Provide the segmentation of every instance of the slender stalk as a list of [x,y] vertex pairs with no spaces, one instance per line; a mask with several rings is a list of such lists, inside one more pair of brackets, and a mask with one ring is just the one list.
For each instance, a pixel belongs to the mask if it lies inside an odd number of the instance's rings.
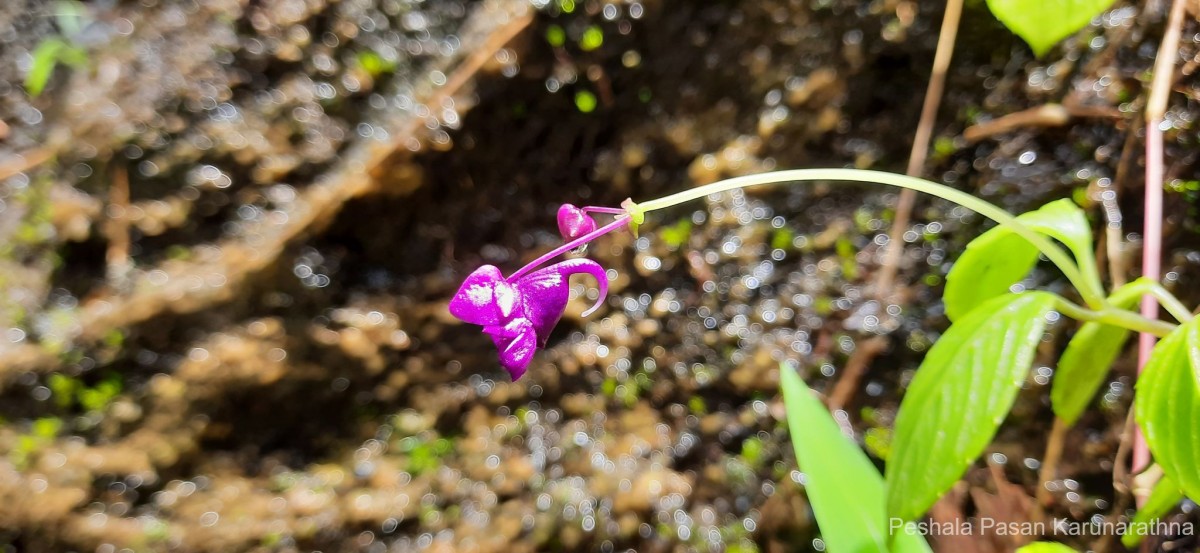
[[506,280],[512,281],[537,268],[554,258],[558,256],[571,251],[580,246],[588,243],[597,238],[622,227],[629,223],[630,217],[625,214],[617,217],[610,223],[578,238],[568,242],[544,254],[507,277]]
[[[931,73],[927,87],[920,117],[914,137],[906,172],[910,176],[920,176],[926,161],[932,130],[944,91],[947,71],[952,57],[963,6],[963,0],[948,0],[941,27]],[[903,235],[909,223],[915,202],[916,191],[906,189],[901,192],[896,209],[896,214],[889,236],[889,240],[879,277],[876,283],[876,297],[882,298],[890,293],[903,249]]]
[[1181,323],[1186,323],[1192,319],[1193,315],[1184,304],[1168,291],[1156,282],[1152,282],[1147,292],[1158,300],[1158,301],[1175,319]]
[[1107,307],[1102,290],[1096,288],[1094,283],[1083,275],[1073,259],[1068,253],[1045,237],[1021,223],[1016,217],[991,203],[951,187],[914,177],[878,171],[850,169],[798,169],[743,176],[720,181],[638,204],[641,213],[662,209],[704,197],[708,195],[752,186],[807,181],[847,181],[870,182],[898,187],[928,194],[947,200],[972,210],[1010,229],[1027,240],[1056,265],[1077,289],[1087,304],[1097,310]]
[[624,209],[599,206],[586,206],[580,209],[585,213],[603,213],[607,214],[620,215],[625,213]]
[[[1163,155],[1163,140],[1161,128],[1173,77],[1185,7],[1185,0],[1174,0],[1163,39],[1157,54],[1154,67],[1154,75],[1145,112],[1146,125],[1145,197],[1143,243],[1143,276],[1157,282],[1161,276]],[[1134,473],[1149,464],[1150,453],[1144,438],[1139,431],[1135,438],[1132,464]],[[1154,336],[1144,333],[1139,338],[1139,373],[1143,369],[1153,350],[1155,343]],[[1157,318],[1158,306],[1153,295],[1143,297],[1141,312],[1145,318]],[[1137,496],[1139,507],[1145,498]]]
[[1149,319],[1131,311],[1111,307],[1107,307],[1093,311],[1073,303],[1063,298],[1059,298],[1055,308],[1061,313],[1077,320],[1083,321],[1104,323],[1134,331],[1147,333],[1160,337],[1164,337],[1174,331],[1177,325],[1162,321]]
[[1156,299],[1167,311],[1171,316],[1181,323],[1185,323],[1191,320],[1193,316],[1183,303],[1168,291],[1156,282],[1146,279],[1139,279],[1139,285],[1134,291],[1139,295],[1145,294]]
[[1109,296],[1108,301],[1111,305],[1121,307],[1132,306],[1137,299],[1147,294],[1156,298],[1178,322],[1183,323],[1190,321],[1193,316],[1183,303],[1158,283],[1147,278],[1141,277],[1118,288]]

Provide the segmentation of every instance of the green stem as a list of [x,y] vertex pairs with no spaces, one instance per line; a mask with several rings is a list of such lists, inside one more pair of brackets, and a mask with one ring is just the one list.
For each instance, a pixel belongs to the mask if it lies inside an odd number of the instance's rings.
[[1149,294],[1156,298],[1175,319],[1182,323],[1188,322],[1193,318],[1192,314],[1182,302],[1158,283],[1145,277],[1141,277],[1115,290],[1108,298],[1109,305],[1126,309],[1132,308],[1144,294]]
[[714,194],[752,186],[805,181],[845,181],[870,182],[914,190],[944,199],[972,210],[1010,229],[1028,241],[1053,262],[1079,292],[1086,303],[1095,309],[1102,310],[1106,308],[1103,291],[1093,282],[1085,277],[1069,254],[1045,237],[1026,226],[1006,211],[984,200],[947,186],[915,177],[878,171],[850,169],[800,169],[779,171],[733,178],[709,184],[636,205],[636,210],[642,213],[666,208]]
[[1192,320],[1193,316],[1190,310],[1187,309],[1185,305],[1172,294],[1156,282],[1152,282],[1147,292],[1156,298],[1162,305],[1175,319],[1181,323],[1185,323]]
[[1055,308],[1065,315],[1077,320],[1104,323],[1134,331],[1149,333],[1161,337],[1165,337],[1176,329],[1177,325],[1162,321],[1147,319],[1134,312],[1113,307],[1105,307],[1095,311],[1080,306],[1060,297]]

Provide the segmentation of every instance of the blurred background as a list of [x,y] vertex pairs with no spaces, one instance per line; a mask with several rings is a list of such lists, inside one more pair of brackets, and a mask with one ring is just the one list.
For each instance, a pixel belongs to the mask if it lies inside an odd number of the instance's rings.
[[[882,187],[841,183],[770,188],[726,195],[652,215],[639,238],[620,232],[595,243],[588,254],[616,273],[606,306],[584,321],[585,297],[575,301],[525,378],[511,383],[486,335],[449,317],[445,306],[463,277],[483,262],[511,271],[559,243],[554,213],[561,202],[614,206],[627,197],[644,200],[730,176],[787,168],[844,166],[904,171],[930,70],[944,4],[929,0],[782,0],[699,2],[652,0],[109,0],[88,2],[9,0],[0,7],[0,542],[5,551],[823,551],[782,420],[777,367],[788,362],[844,409],[838,415],[882,467],[902,387],[946,322],[940,303],[942,277],[965,243],[986,226],[980,217],[942,202],[919,198],[892,290],[876,290],[898,194]],[[1141,224],[1140,109],[1166,13],[1158,3],[1117,6],[1040,62],[977,1],[969,1],[924,174],[1019,212],[1068,196],[1090,209],[1097,235],[1121,239],[1099,253],[1116,275],[1135,271]],[[1051,417],[1047,383],[1066,328],[1059,325],[997,440],[942,506],[965,514],[1025,520]],[[1166,280],[1189,306],[1200,300],[1196,163],[1197,24],[1183,32],[1183,72],[1167,116]],[[1048,514],[1082,521],[1129,506],[1112,484],[1113,461],[1132,393],[1133,360],[1127,357],[1068,440]],[[1057,115],[997,126],[998,117],[1049,104],[1067,108]],[[1048,268],[1029,282],[1070,293]],[[1005,552],[1013,544],[998,536],[972,550]],[[1080,537],[1075,547],[1120,547],[1112,540]]]

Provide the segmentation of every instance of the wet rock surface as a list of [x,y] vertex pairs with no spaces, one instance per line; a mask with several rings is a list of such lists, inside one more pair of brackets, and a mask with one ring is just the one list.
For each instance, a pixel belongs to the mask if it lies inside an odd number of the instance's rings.
[[[524,2],[352,1],[92,4],[76,41],[90,52],[87,69],[58,68],[42,97],[26,96],[20,85],[38,42],[64,32],[40,3],[0,8],[2,153],[21,167],[1,176],[0,382],[0,542],[11,550],[431,551],[790,551],[822,548],[781,419],[779,364],[796,367],[813,387],[829,394],[857,353],[868,369],[839,415],[883,466],[892,416],[912,371],[946,324],[939,298],[942,277],[965,243],[986,224],[962,209],[923,199],[906,240],[895,299],[880,302],[871,284],[883,257],[895,193],[870,186],[830,183],[735,192],[652,215],[639,237],[618,233],[593,244],[587,254],[611,270],[611,294],[599,313],[580,318],[595,290],[576,281],[567,315],[522,381],[509,382],[486,336],[451,319],[444,306],[462,278],[482,262],[512,270],[558,243],[554,213],[560,203],[618,205],[623,198],[647,199],[728,176],[811,165],[903,169],[942,15],[936,2],[553,2],[536,13]],[[1125,255],[1137,258],[1140,194],[1137,136],[1144,74],[1151,64],[1164,16],[1121,6],[1041,62],[979,7],[968,9],[927,174],[1019,212],[1068,195],[1088,205],[1101,235],[1106,221],[1122,220]],[[1112,464],[1132,394],[1132,361],[1125,358],[1092,410],[1070,434],[1049,514],[1080,520],[1113,512]],[[989,452],[967,475],[970,515],[994,509],[981,493],[1033,493],[1050,418],[1047,383],[1069,327],[1055,325],[1016,407]],[[1185,76],[1169,113],[1168,285],[1195,304],[1194,82]],[[1101,116],[1072,116],[1065,126],[1020,128],[968,142],[963,130],[1045,102],[1094,108]],[[1070,295],[1059,276],[1048,270],[1030,280]],[[1189,38],[1181,59],[1198,53]]]

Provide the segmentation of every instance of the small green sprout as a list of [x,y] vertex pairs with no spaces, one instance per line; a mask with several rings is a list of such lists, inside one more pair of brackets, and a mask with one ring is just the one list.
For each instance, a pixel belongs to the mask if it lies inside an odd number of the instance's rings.
[[565,30],[560,25],[551,25],[547,28],[545,36],[548,43],[555,48],[561,47],[565,44],[566,38]]
[[385,74],[389,74],[395,71],[398,63],[394,60],[386,59],[374,51],[367,50],[358,53],[355,59],[358,65],[373,78],[377,78]]
[[585,51],[593,51],[600,47],[604,42],[603,31],[597,26],[593,25],[588,27],[584,32],[579,43],[580,48]]
[[33,60],[23,85],[31,97],[38,97],[43,91],[58,64],[63,64],[76,68],[85,67],[89,61],[87,51],[73,40],[90,20],[87,10],[80,2],[73,0],[65,0],[56,3],[56,22],[62,35],[47,37],[40,42],[32,53]]
[[578,110],[583,113],[590,113],[595,110],[598,104],[597,97],[591,92],[587,90],[579,90],[575,96],[575,103]]
[[669,247],[673,249],[677,249],[686,243],[691,234],[693,225],[690,219],[681,219],[675,224],[664,228],[660,233],[661,240]]

